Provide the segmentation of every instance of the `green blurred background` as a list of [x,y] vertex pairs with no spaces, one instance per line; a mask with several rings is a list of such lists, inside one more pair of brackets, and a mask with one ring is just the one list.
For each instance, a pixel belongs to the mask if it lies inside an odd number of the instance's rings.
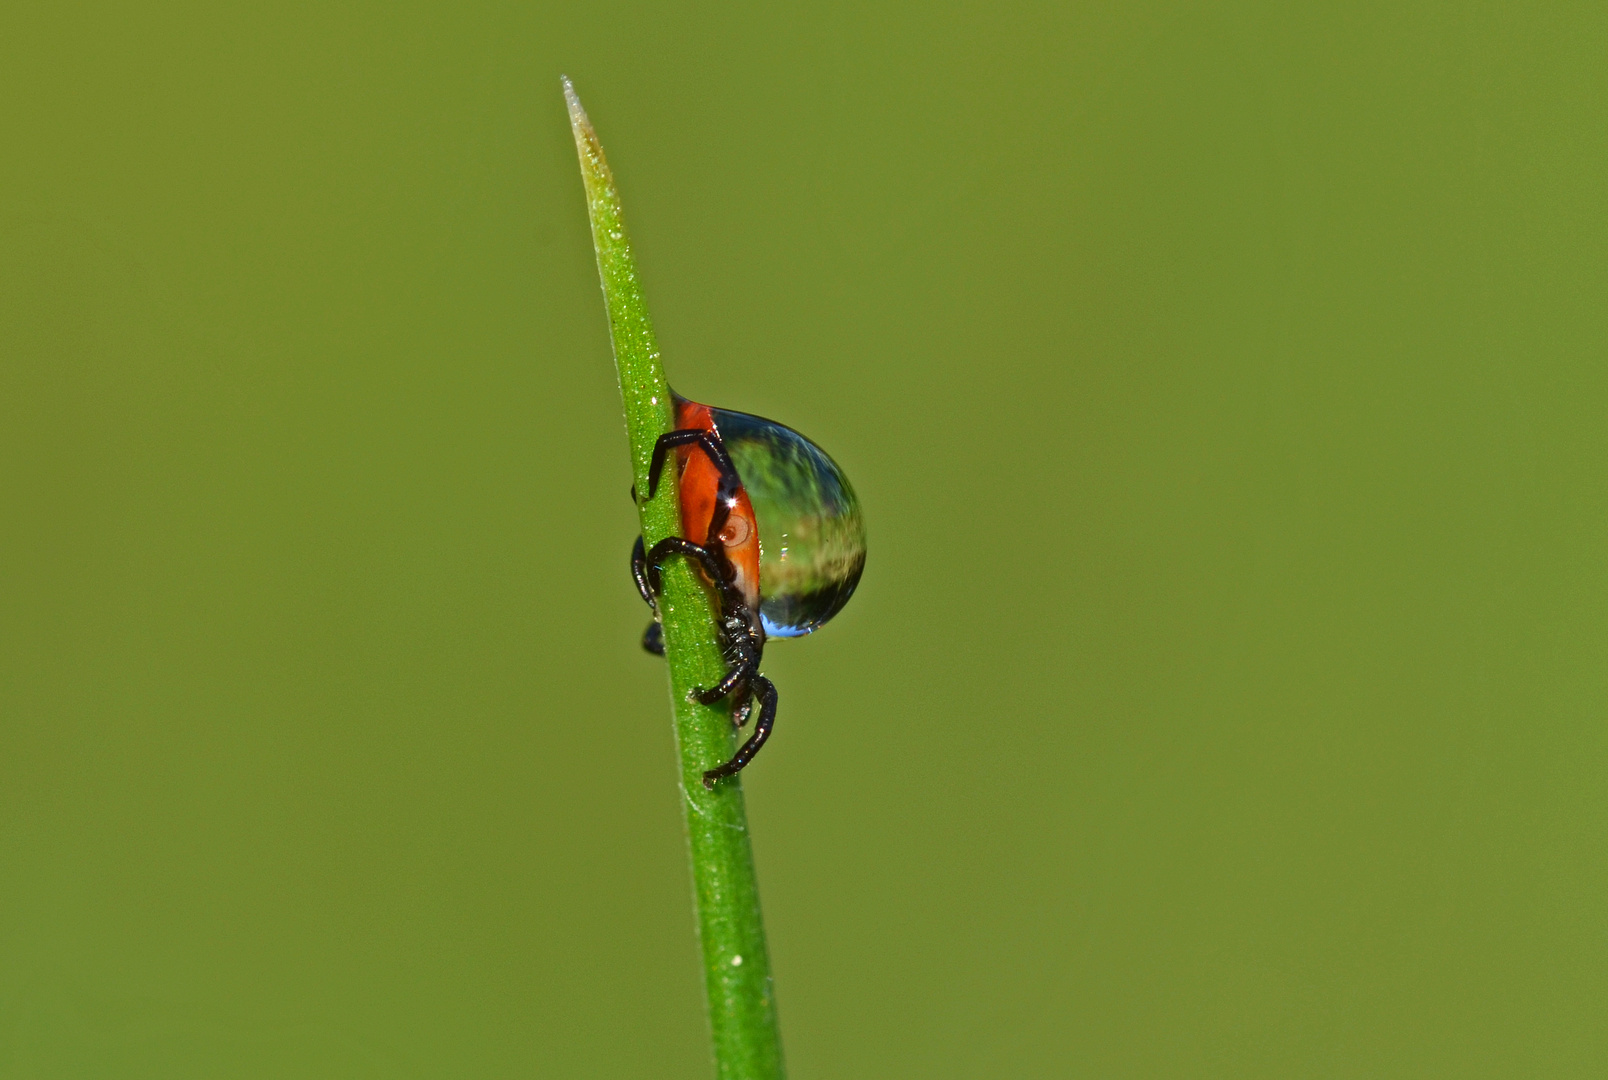
[[848,469],[866,505],[872,552],[858,598],[821,635],[768,654],[783,705],[774,742],[745,777],[792,1074],[797,1078],[1595,1076],[1608,1071],[1608,573],[1608,135],[1608,11],[1600,5],[778,5],[338,4],[9,7],[0,18],[0,1071],[3,1077],[706,1077],[709,1071],[663,669],[636,648],[645,613],[625,570],[634,524],[619,403],[558,74],[572,74],[613,158],[674,385],[694,398],[779,418],[816,438]]

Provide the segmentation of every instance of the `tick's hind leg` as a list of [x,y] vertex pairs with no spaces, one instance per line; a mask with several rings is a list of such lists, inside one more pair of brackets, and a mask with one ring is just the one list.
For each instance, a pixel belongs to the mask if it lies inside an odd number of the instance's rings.
[[703,774],[703,783],[706,788],[713,789],[719,779],[736,774],[750,762],[767,740],[772,730],[777,704],[777,695],[773,684],[764,676],[755,674],[752,681],[760,701],[760,712],[752,735],[728,762]]
[[734,691],[745,687],[755,672],[752,662],[746,659],[741,659],[718,684],[707,689],[695,687],[688,692],[689,700],[706,705],[715,703]]
[[745,661],[740,661],[719,684],[706,690],[694,687],[687,695],[689,700],[701,704],[710,705],[730,695],[732,724],[739,730],[748,722],[751,710],[753,680],[757,674],[752,664]]

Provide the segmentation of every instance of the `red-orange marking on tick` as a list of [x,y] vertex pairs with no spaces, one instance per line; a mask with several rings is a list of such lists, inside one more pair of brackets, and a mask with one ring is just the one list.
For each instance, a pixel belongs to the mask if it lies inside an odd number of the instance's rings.
[[[753,507],[745,490],[739,488],[735,504],[719,537],[737,576],[735,584],[752,611],[758,611],[760,600],[760,556],[759,533]],[[679,487],[683,535],[701,543],[707,535],[709,525],[714,515],[720,472],[707,455],[693,447],[677,449],[681,469]],[[677,428],[718,431],[709,407],[683,399],[676,398]]]

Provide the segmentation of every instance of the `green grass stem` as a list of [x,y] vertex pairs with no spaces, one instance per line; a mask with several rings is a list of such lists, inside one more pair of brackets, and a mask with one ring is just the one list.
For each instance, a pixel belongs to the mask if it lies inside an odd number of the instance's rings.
[[[684,560],[677,559],[665,568],[661,606],[679,765],[679,784],[689,844],[716,1070],[720,1080],[774,1080],[784,1075],[774,997],[740,777],[723,780],[711,792],[701,782],[703,772],[728,760],[736,746],[728,705],[702,706],[687,699],[690,688],[716,684],[726,670],[718,642],[714,608],[705,587]],[[647,491],[647,470],[656,438],[673,427],[671,399],[623,221],[619,197],[601,145],[567,77],[563,83],[579,159],[625,413],[636,490]],[[641,533],[649,547],[663,537],[681,534],[675,471],[666,469],[654,499],[639,506]]]

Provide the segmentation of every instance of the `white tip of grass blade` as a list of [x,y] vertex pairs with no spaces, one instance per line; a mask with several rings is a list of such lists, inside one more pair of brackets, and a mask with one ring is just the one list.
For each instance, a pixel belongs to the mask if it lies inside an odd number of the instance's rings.
[[568,76],[560,76],[573,131],[581,161],[581,168],[590,197],[612,188],[612,177],[596,134]]
[[572,83],[567,75],[561,75],[561,81],[570,117],[573,125],[583,127],[591,127],[585,111],[579,100]]

